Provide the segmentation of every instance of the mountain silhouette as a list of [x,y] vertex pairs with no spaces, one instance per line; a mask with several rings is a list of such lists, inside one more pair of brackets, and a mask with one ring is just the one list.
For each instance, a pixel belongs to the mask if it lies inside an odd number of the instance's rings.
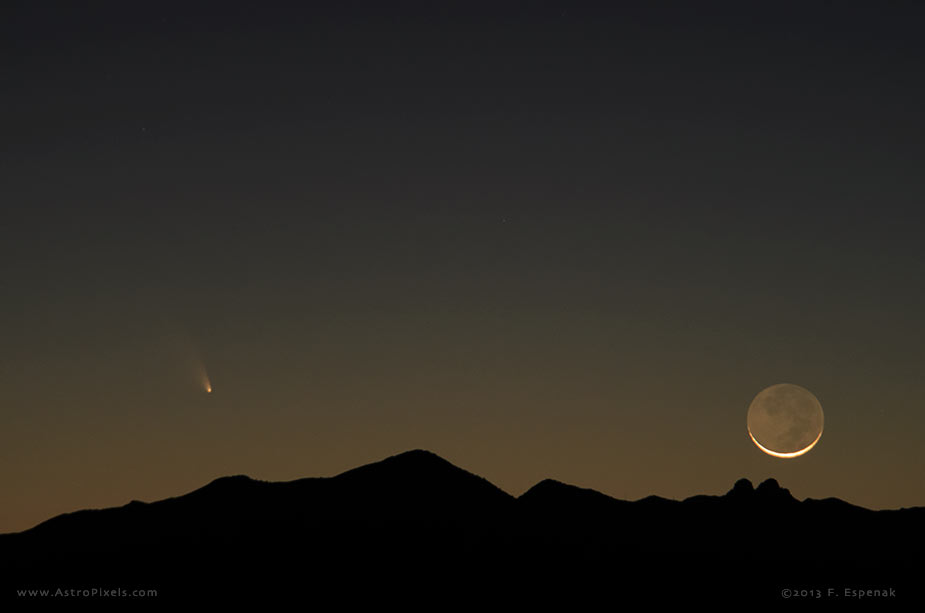
[[797,500],[772,478],[756,486],[741,478],[724,496],[700,495],[679,501],[652,496],[635,501],[619,500],[596,491],[546,479],[515,498],[484,479],[425,450],[413,450],[330,477],[268,483],[243,476],[221,477],[188,494],[151,503],[134,501],[117,508],[78,511],[55,517],[23,532],[0,535],[0,571],[3,601],[29,601],[16,590],[109,585],[125,589],[155,589],[157,603],[227,603],[339,599],[344,604],[398,604],[441,610],[443,603],[535,605],[554,603],[570,606],[582,601],[665,603],[782,601],[782,590],[821,590],[828,597],[852,598],[850,590],[884,590],[890,603],[921,598],[919,579],[925,542],[925,507],[875,512],[834,498]]

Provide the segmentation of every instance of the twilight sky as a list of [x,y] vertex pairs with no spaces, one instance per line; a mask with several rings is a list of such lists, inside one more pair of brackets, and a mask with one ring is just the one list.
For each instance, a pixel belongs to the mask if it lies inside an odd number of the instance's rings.
[[[786,2],[338,2],[9,2],[0,12],[0,530],[22,530],[60,512],[179,495],[229,473],[270,480],[329,475],[415,447],[431,450],[517,495],[546,476],[628,499],[725,493],[738,477],[776,478],[799,498],[836,496],[874,509],[924,505],[925,246],[925,115],[925,12],[920,3]],[[825,410],[825,434],[811,453],[793,460],[772,459],[751,444],[745,426],[748,404],[766,385],[794,382],[816,393]],[[203,392],[198,376],[204,366],[215,392]]]

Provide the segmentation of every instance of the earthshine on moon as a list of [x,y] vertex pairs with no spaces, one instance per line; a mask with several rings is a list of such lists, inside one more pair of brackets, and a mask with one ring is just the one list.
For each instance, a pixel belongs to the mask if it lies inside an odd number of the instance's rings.
[[769,455],[780,458],[793,458],[803,455],[813,448],[821,437],[823,429],[823,409],[817,398],[805,388],[797,385],[784,383],[771,386],[761,391],[753,400],[748,409],[747,426],[749,436],[758,448]]

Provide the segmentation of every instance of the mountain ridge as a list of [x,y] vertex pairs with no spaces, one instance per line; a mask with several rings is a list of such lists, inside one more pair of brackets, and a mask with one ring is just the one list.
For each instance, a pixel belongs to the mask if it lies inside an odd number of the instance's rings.
[[755,496],[766,500],[770,498],[789,499],[797,503],[826,504],[837,504],[872,513],[896,511],[908,511],[921,510],[925,514],[925,506],[904,507],[896,509],[871,509],[857,505],[836,497],[795,499],[788,489],[781,487],[775,478],[766,478],[756,488],[748,478],[741,478],[724,494],[698,494],[681,499],[667,498],[653,494],[639,499],[632,500],[617,498],[592,488],[580,487],[549,478],[542,479],[519,495],[515,496],[498,487],[485,478],[460,468],[432,451],[421,449],[412,449],[326,477],[303,477],[287,481],[270,481],[257,479],[243,474],[216,477],[204,485],[183,494],[153,501],[132,500],[122,506],[80,509],[59,514],[21,531],[0,533],[0,537],[17,534],[27,533],[60,518],[83,514],[120,509],[136,505],[152,505],[231,487],[258,487],[262,484],[291,486],[298,483],[347,478],[366,472],[379,471],[401,464],[419,469],[422,463],[459,475],[467,475],[512,499],[518,500],[535,495],[537,488],[542,489],[553,487],[604,497],[616,502],[631,503],[658,501],[677,503],[702,499],[723,498],[743,498]]
[[371,584],[387,590],[413,577],[418,590],[481,593],[490,585],[522,599],[518,581],[541,581],[563,595],[576,593],[577,585],[593,592],[612,582],[654,588],[667,576],[678,586],[693,588],[716,574],[736,583],[731,592],[772,597],[781,584],[812,581],[898,584],[911,591],[925,548],[924,507],[877,512],[833,498],[797,500],[773,478],[755,485],[741,478],[723,495],[697,495],[678,501],[652,495],[635,501],[621,500],[593,490],[546,478],[516,497],[431,452],[418,448],[327,477],[311,477],[281,482],[259,481],[244,475],[222,476],[184,495],[151,502],[132,501],[120,507],[78,511],[57,516],[22,532],[0,534],[0,584],[13,586],[63,581],[153,582],[169,593],[195,599],[208,586],[244,584],[246,593],[256,598],[266,586],[307,580],[318,590],[352,590],[356,584]]

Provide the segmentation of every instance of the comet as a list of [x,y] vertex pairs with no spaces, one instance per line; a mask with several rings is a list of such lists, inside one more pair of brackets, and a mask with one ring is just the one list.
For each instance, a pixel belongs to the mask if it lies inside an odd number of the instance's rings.
[[212,384],[203,361],[197,352],[192,358],[194,364],[194,368],[201,388],[205,393],[211,394],[213,390]]
[[205,392],[211,394],[213,390],[209,377],[204,368],[201,368],[201,383],[203,388]]
[[207,394],[213,393],[213,386],[202,355],[197,346],[198,344],[191,339],[190,335],[180,331],[173,330],[166,336],[181,363],[185,382],[192,389],[198,389]]

